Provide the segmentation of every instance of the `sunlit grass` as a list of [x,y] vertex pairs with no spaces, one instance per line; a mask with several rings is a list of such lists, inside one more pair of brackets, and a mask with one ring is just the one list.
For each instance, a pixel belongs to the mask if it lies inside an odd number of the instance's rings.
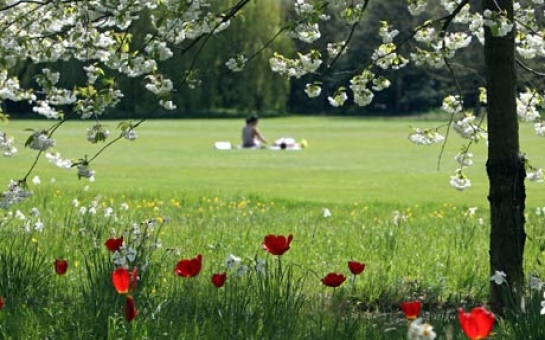
[[[436,122],[393,119],[389,120],[317,117],[313,118],[294,118],[262,119],[260,126],[269,139],[285,136],[308,140],[309,148],[299,152],[291,152],[244,150],[219,151],[212,148],[215,141],[239,142],[242,120],[161,120],[145,122],[138,130],[139,137],[135,142],[121,141],[105,151],[91,166],[97,171],[97,181],[93,184],[75,180],[75,172],[56,170],[44,160],[40,161],[35,172],[44,181],[54,178],[65,188],[76,188],[88,185],[100,191],[176,192],[180,195],[197,196],[212,194],[228,196],[253,194],[271,199],[283,199],[329,203],[380,202],[406,204],[416,202],[448,202],[486,207],[487,182],[485,170],[486,149],[483,143],[474,146],[475,164],[465,171],[472,181],[472,188],[463,194],[450,188],[449,180],[457,165],[453,158],[463,143],[453,132],[442,155],[440,145],[418,146],[407,141],[411,126],[434,127],[442,123]],[[77,159],[95,154],[102,146],[86,142],[85,135],[89,122],[68,122],[55,135],[58,150],[64,157]],[[1,159],[0,183],[6,183],[10,178],[22,178],[36,154],[19,145],[20,152],[13,159]],[[530,125],[521,125],[522,147],[536,167],[545,164],[545,156],[540,152],[543,141],[534,136]],[[23,128],[47,127],[50,121],[12,121],[0,128],[13,135],[22,143],[28,134]],[[545,195],[541,185],[528,183],[528,206],[536,206],[545,200]],[[104,123],[113,133],[118,122],[108,121]]]
[[[290,135],[308,140],[311,147],[299,152],[248,151],[217,151],[212,148],[213,140],[237,140],[241,122],[228,120],[152,121],[143,125],[138,141],[120,143],[107,150],[92,166],[97,172],[97,181],[77,180],[74,171],[57,169],[42,160],[35,171],[42,184],[29,183],[35,195],[0,215],[0,295],[6,303],[0,313],[0,339],[83,339],[87,338],[178,339],[403,339],[408,326],[399,308],[401,301],[418,299],[424,302],[422,317],[433,325],[441,339],[452,328],[453,339],[464,339],[454,314],[459,306],[470,308],[487,301],[489,280],[488,251],[488,220],[483,145],[477,145],[475,164],[468,172],[475,186],[462,194],[447,186],[457,145],[445,148],[441,170],[436,169],[440,147],[419,147],[406,142],[407,127],[415,122],[320,118],[263,119],[262,126],[268,137]],[[134,245],[134,224],[148,237],[133,265],[139,267],[138,287],[132,292],[140,315],[130,324],[124,318],[124,297],[117,295],[110,281],[114,256],[103,246],[107,238],[124,235],[127,245]],[[543,261],[545,215],[541,185],[528,182],[526,272],[544,278]],[[512,323],[502,318],[495,329],[495,339],[511,339],[530,334],[538,339],[545,334],[539,315],[542,292],[532,292],[526,301],[528,313]],[[93,154],[98,147],[83,142],[86,125],[77,121],[56,136],[60,151],[66,158]],[[24,175],[32,159],[32,152],[23,149],[15,158],[2,160],[1,182]],[[265,252],[261,244],[267,234],[293,235],[292,247],[280,259]],[[173,273],[178,260],[192,258],[202,253],[204,267],[196,278],[184,279]],[[329,272],[343,273],[349,279],[336,290],[322,285],[321,278]],[[534,164],[539,165],[539,140],[525,136],[522,143]],[[353,279],[346,265],[350,259],[366,263],[366,271]],[[22,121],[3,126],[13,135],[24,127],[44,126],[43,122]],[[213,273],[228,272],[226,286],[217,290],[209,280]],[[53,266],[55,259],[67,259],[69,266],[66,276],[56,276]],[[231,254],[242,259],[234,268],[226,268],[225,261]],[[259,261],[266,261],[268,270],[263,276],[256,271]],[[144,222],[154,222],[154,229],[146,229]],[[39,221],[45,226],[42,232],[35,227]],[[113,130],[116,122],[106,122]],[[30,213],[35,206],[40,215]],[[324,208],[332,214],[324,217]]]
[[[423,315],[441,335],[450,327],[455,329],[455,339],[462,339],[454,313],[458,306],[472,306],[486,302],[489,280],[487,257],[488,219],[486,211],[479,209],[473,214],[466,207],[447,203],[403,205],[368,203],[336,204],[326,205],[332,216],[324,217],[323,204],[238,196],[206,196],[184,199],[167,195],[155,196],[128,192],[123,196],[115,194],[66,190],[60,195],[55,183],[37,186],[36,196],[16,207],[26,218],[20,219],[8,214],[2,225],[2,238],[23,246],[11,247],[5,241],[0,249],[0,259],[18,258],[22,265],[12,266],[6,262],[1,268],[0,291],[7,303],[0,313],[0,334],[24,338],[70,334],[74,336],[116,338],[125,334],[137,338],[164,336],[168,338],[205,337],[220,334],[222,338],[242,337],[281,338],[331,338],[357,336],[398,339],[404,337],[406,326],[399,308],[400,301],[420,299],[424,302]],[[150,235],[150,242],[158,247],[148,260],[139,259],[140,281],[134,294],[140,314],[131,325],[123,320],[123,299],[115,293],[109,279],[114,263],[104,244],[107,237],[124,235],[129,245],[134,224],[153,220],[157,226]],[[279,259],[266,253],[261,246],[264,236],[270,234],[295,235],[290,249],[282,257],[283,278],[277,275],[262,281],[255,273],[257,261],[266,261],[273,274]],[[531,237],[526,254],[527,270],[537,275],[542,274],[540,249],[544,234],[541,228],[545,215],[531,211],[528,215],[528,232]],[[193,257],[203,255],[203,268],[198,277],[189,279],[177,277],[172,270],[179,259]],[[344,273],[348,279],[343,286],[335,290],[323,286],[319,280],[328,272]],[[352,282],[346,263],[350,260],[365,262],[366,270]],[[228,273],[227,287],[217,290],[210,282],[211,274],[223,271]],[[70,262],[67,276],[56,276],[52,263],[59,257]],[[232,270],[225,267],[225,261],[231,254],[242,259]],[[14,322],[21,317],[22,313],[30,314],[23,325],[34,325],[16,330]],[[37,219],[44,223],[43,233],[33,229]],[[261,324],[270,318],[274,319],[274,331]],[[38,207],[39,217],[30,215],[31,207]],[[269,308],[263,309],[265,299],[271,299]],[[169,320],[182,320],[176,325],[169,324]],[[22,307],[18,301],[32,301]],[[21,277],[15,286],[11,280]],[[110,207],[114,212],[105,218]],[[28,266],[34,263],[39,270]]]

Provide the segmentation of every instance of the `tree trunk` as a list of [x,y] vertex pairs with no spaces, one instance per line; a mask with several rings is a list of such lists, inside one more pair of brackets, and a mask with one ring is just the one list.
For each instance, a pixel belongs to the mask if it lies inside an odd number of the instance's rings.
[[[524,184],[525,177],[524,160],[520,153],[519,142],[518,119],[516,108],[516,85],[514,31],[503,37],[494,37],[488,28],[485,33],[485,60],[487,72],[487,105],[489,142],[488,151],[487,172],[489,179],[489,199],[491,218],[490,249],[489,259],[491,275],[498,271],[506,272],[507,284],[497,285],[493,282],[490,283],[490,301],[492,310],[496,313],[503,314],[508,310],[514,310],[520,306],[520,298],[524,282],[523,263],[523,255],[526,236],[524,229],[525,189]],[[513,0],[484,0],[484,8],[496,12],[498,4],[513,19]]]

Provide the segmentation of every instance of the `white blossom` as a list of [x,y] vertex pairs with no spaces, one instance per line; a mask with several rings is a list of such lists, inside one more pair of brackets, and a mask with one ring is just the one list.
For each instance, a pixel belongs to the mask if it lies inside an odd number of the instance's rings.
[[496,270],[494,274],[490,277],[490,281],[494,282],[497,285],[502,285],[502,284],[507,282],[506,279],[506,273],[503,271],[498,271]]
[[471,187],[471,181],[463,174],[462,169],[457,169],[455,175],[451,176],[450,185],[454,188],[460,191],[463,191]]
[[318,97],[321,93],[321,87],[317,84],[306,84],[305,91],[305,92],[309,98],[313,98]]

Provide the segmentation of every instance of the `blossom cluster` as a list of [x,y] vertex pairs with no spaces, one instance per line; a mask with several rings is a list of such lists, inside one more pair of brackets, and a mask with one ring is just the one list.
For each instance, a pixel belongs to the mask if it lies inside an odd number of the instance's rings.
[[8,209],[14,204],[18,203],[29,197],[33,195],[33,192],[26,189],[26,186],[24,182],[11,180],[8,186],[8,190],[4,191],[0,194],[0,208],[4,209]]
[[18,151],[14,144],[15,143],[14,138],[9,136],[5,133],[1,131],[0,132],[0,151],[2,151],[3,156],[6,157],[10,157],[14,155]]

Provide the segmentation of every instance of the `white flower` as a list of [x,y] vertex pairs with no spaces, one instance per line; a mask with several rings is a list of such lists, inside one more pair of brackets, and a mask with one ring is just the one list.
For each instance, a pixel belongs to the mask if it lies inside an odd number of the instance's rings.
[[241,72],[244,68],[248,60],[244,55],[239,55],[235,58],[232,58],[228,60],[225,64],[231,71],[236,72]]
[[159,103],[161,106],[168,110],[175,110],[177,108],[171,100],[166,101],[164,100],[160,100]]
[[32,149],[44,151],[53,146],[55,146],[56,143],[54,139],[50,138],[48,132],[46,131],[37,132],[39,131],[33,133],[33,134],[29,140],[25,145]]
[[35,207],[34,206],[31,210],[31,212],[30,212],[32,216],[39,217],[40,215],[39,209]]
[[331,217],[331,213],[329,209],[328,208],[324,208],[323,211],[323,216],[324,218],[328,218]]
[[15,214],[15,218],[16,218],[20,220],[25,220],[26,218],[26,216],[19,210],[17,210]]
[[256,265],[256,271],[259,273],[263,273],[265,272],[266,264],[265,260],[258,259]]
[[131,247],[129,247],[126,253],[126,257],[129,262],[133,262],[135,259],[137,255],[137,251]]
[[535,169],[532,171],[528,171],[526,178],[526,179],[530,181],[534,181],[540,183],[544,181],[543,176],[543,171],[540,167],[539,169]]
[[315,84],[306,84],[305,92],[309,98],[313,98],[318,97],[321,93],[321,88],[319,85]]
[[450,185],[454,188],[460,191],[463,191],[471,187],[471,181],[463,174],[462,169],[458,169],[457,168],[455,176],[451,176]]
[[478,208],[476,207],[469,207],[466,213],[467,216],[474,216]]
[[35,185],[39,185],[41,182],[39,177],[38,176],[34,176],[32,180],[32,181]]
[[39,232],[43,232],[44,228],[44,224],[42,223],[40,219],[38,219],[38,221],[34,223],[34,230],[38,231]]
[[502,271],[498,271],[496,270],[494,274],[490,277],[490,281],[492,281],[497,285],[501,285],[506,282],[506,273]]
[[107,207],[104,211],[104,217],[106,217],[107,218],[112,216],[114,212],[114,209],[110,207]]
[[403,213],[396,210],[397,211],[393,211],[392,216],[392,223],[397,226],[398,226],[400,222],[406,222],[408,219],[407,215]]
[[130,129],[122,132],[122,136],[126,139],[130,141],[132,141],[136,140],[137,136],[137,134],[135,130],[134,129]]
[[236,256],[232,254],[230,254],[226,260],[225,262],[225,266],[229,269],[233,269],[234,265],[236,264],[240,264],[242,260],[241,259],[241,258]]
[[408,332],[406,337],[410,340],[432,340],[436,338],[436,334],[433,329],[431,325],[426,323],[422,323],[422,319],[418,318],[410,323]]
[[414,132],[410,134],[408,138],[412,143],[420,145],[429,145],[443,142],[445,139],[445,137],[436,131],[425,129],[416,128]]
[[[541,304],[542,310],[541,308],[540,314],[543,315],[545,314],[545,301],[542,301]],[[545,291],[544,293],[544,299],[545,297]]]
[[241,276],[245,275],[248,270],[249,270],[248,266],[247,266],[243,265],[245,266],[240,266],[237,270],[235,274],[235,275],[240,277]]
[[538,122],[534,124],[534,129],[536,134],[541,137],[545,137],[545,124],[542,122]]
[[77,166],[77,173],[78,179],[83,178],[81,177],[87,178],[92,181],[94,180],[95,171],[89,169],[87,165],[85,165],[81,164]]
[[532,274],[530,274],[528,280],[529,287],[533,290],[534,290],[538,291],[542,289],[543,284],[538,277]]
[[344,105],[344,104],[347,99],[347,95],[345,91],[343,90],[339,90],[341,91],[337,91],[333,96],[334,97],[329,96],[328,99],[328,100],[331,106],[335,107],[339,107]]
[[473,159],[472,161],[473,154],[466,151],[460,153],[455,156],[455,160],[462,166],[469,166],[473,164]]

